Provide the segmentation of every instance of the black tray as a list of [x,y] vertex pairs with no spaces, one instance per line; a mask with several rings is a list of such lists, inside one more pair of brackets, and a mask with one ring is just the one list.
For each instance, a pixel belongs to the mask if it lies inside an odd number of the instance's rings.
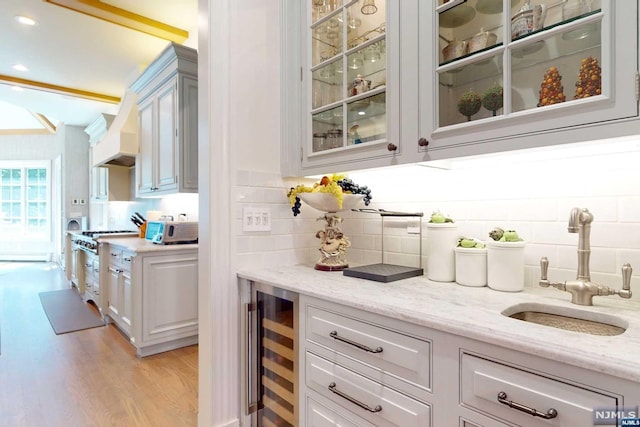
[[380,264],[375,264],[349,268],[344,269],[343,272],[344,276],[354,277],[386,283],[411,277],[422,276],[424,273],[422,268],[401,266],[399,265],[386,264],[378,263]]

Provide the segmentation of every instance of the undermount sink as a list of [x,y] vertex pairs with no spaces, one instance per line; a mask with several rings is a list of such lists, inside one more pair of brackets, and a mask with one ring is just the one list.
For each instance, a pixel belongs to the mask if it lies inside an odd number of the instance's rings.
[[504,316],[523,321],[556,328],[587,334],[605,336],[613,336],[623,334],[628,326],[627,322],[615,316],[596,312],[532,303],[523,303],[505,309],[502,313]]

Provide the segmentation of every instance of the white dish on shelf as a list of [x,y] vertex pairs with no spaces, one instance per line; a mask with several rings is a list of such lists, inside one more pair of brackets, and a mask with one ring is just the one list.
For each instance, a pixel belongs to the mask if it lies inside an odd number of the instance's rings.
[[320,211],[325,212],[332,213],[349,210],[357,207],[362,201],[365,195],[359,194],[343,194],[343,199],[342,208],[338,204],[338,200],[332,193],[323,193],[319,192],[313,193],[299,193],[298,196],[301,200],[310,206]]
[[439,23],[440,27],[447,28],[455,28],[465,24],[469,22],[474,18],[476,14],[476,10],[472,7],[464,5],[458,5],[441,13],[439,17]]
[[[502,12],[502,1],[498,0],[478,0],[476,6],[477,11],[483,14],[497,14]],[[511,9],[518,4],[520,0],[511,0]]]

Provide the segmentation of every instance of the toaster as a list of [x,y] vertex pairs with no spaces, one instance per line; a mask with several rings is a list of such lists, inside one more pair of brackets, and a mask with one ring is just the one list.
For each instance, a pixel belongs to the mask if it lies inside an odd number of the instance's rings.
[[148,221],[144,239],[153,243],[161,244],[198,243],[198,222],[166,221]]

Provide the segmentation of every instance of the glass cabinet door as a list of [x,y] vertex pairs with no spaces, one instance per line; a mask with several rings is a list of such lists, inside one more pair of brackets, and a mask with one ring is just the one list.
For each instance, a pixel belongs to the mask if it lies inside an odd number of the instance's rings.
[[[602,76],[612,76],[613,55],[603,52],[603,45],[611,42],[603,30],[603,21],[612,19],[603,12],[600,0],[439,0],[436,5],[436,15],[438,44],[435,76],[437,91],[434,128],[439,129],[468,122],[493,120],[552,107],[560,110],[584,103],[586,98],[612,96],[612,81],[603,82]],[[613,5],[608,3],[608,14],[613,14]]]
[[386,0],[307,0],[310,4],[307,10],[308,31],[311,41],[307,57],[308,71],[311,77],[309,116],[309,123],[306,140],[312,141],[309,153],[318,153],[387,139],[386,82],[387,78],[386,27]]

